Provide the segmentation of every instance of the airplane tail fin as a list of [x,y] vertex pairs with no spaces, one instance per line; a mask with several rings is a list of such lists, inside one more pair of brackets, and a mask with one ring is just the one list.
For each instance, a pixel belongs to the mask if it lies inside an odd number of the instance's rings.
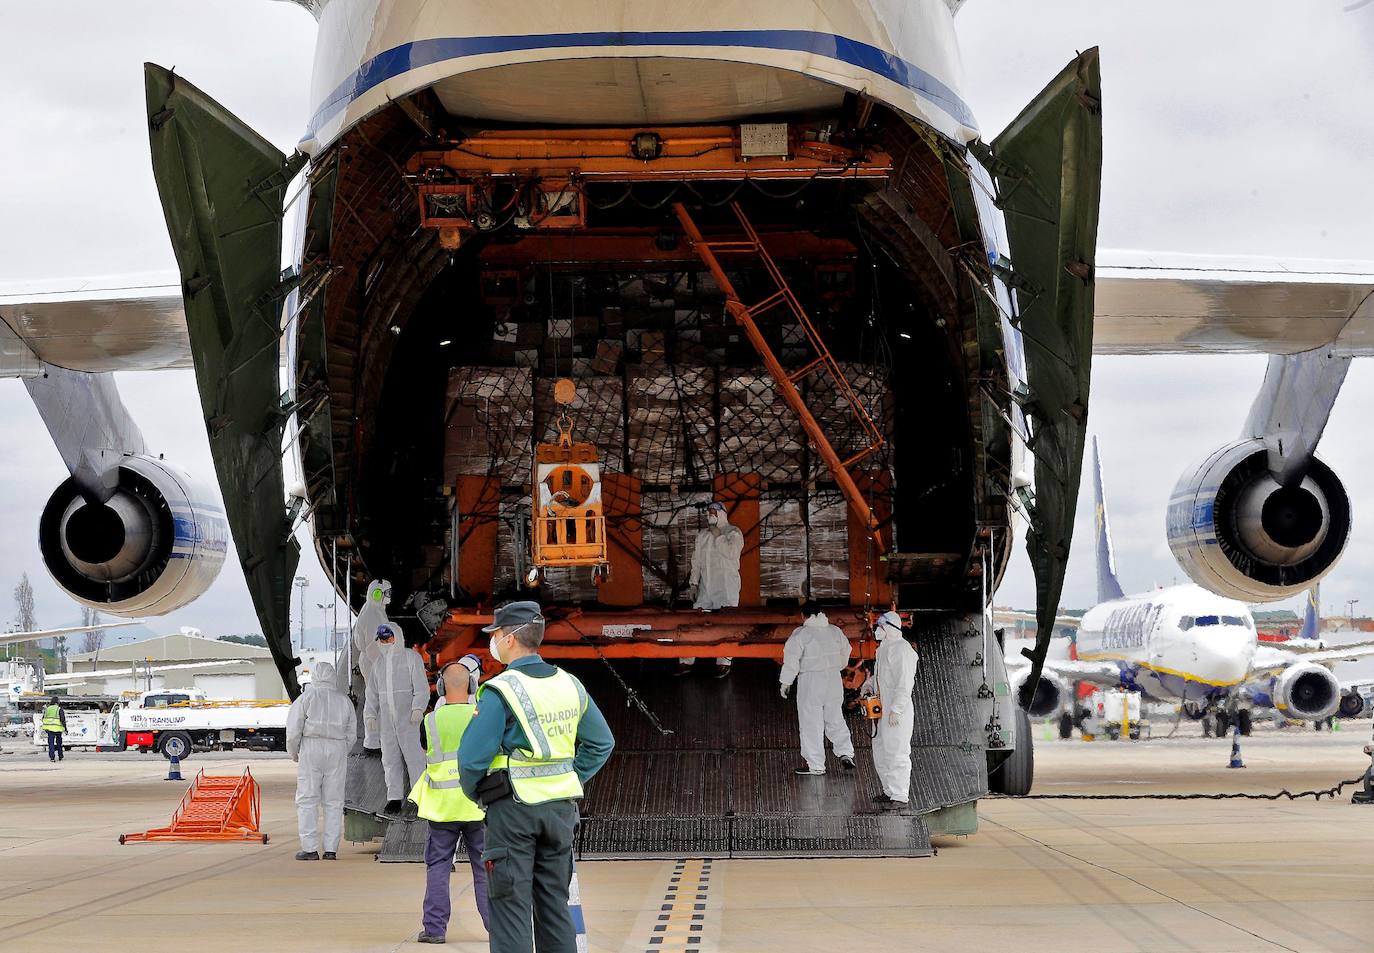
[[1303,625],[1299,634],[1300,639],[1316,641],[1320,638],[1319,586],[1314,586],[1307,594]]
[[1101,461],[1096,435],[1093,439],[1095,507],[1095,526],[1097,566],[1097,596],[1099,603],[1122,598],[1124,593],[1118,579],[1105,499]]

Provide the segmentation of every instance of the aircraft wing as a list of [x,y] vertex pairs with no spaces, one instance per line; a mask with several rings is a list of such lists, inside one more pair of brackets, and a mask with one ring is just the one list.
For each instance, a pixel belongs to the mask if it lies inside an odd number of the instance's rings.
[[87,372],[190,368],[192,364],[179,278],[160,273],[101,279],[80,279],[0,285],[0,376],[40,376],[43,364]]
[[1115,663],[1102,661],[1068,660],[1046,660],[1045,671],[1059,676],[1069,681],[1083,681],[1102,686],[1111,687],[1119,685],[1121,680],[1121,670]]
[[1330,648],[1313,651],[1291,651],[1271,646],[1262,645],[1257,649],[1252,664],[1252,674],[1271,673],[1296,663],[1309,662],[1328,664],[1351,661],[1374,656],[1374,644],[1367,643]]
[[[1043,671],[1070,682],[1083,681],[1107,687],[1119,686],[1121,679],[1120,668],[1113,662],[1058,659],[1047,659],[1044,664]],[[1010,654],[1005,658],[1009,672],[1028,664],[1025,659]]]
[[1164,253],[1098,250],[1095,295],[1094,353],[1106,354],[1213,353],[1290,354],[1330,347],[1338,357],[1374,355],[1374,262],[1356,261],[1274,260],[1229,256],[1186,256]]
[[77,626],[45,630],[20,632],[0,633],[0,646],[30,642],[71,634],[102,630],[142,624],[144,620],[127,620],[119,622]]
[[[993,615],[994,625],[1003,625],[1010,622],[1037,622],[1036,615],[1028,611],[995,609]],[[1055,627],[1077,628],[1081,622],[1081,617],[1060,615],[1055,617]]]
[[[1374,261],[1276,260],[1229,256],[1192,256],[1153,252],[1098,250],[1093,351],[1102,354],[1213,353],[1290,354],[1329,347],[1339,356],[1374,356]],[[38,376],[44,364],[88,372],[190,368],[192,363],[179,279],[174,274],[152,273],[95,279],[0,284],[0,376]]]

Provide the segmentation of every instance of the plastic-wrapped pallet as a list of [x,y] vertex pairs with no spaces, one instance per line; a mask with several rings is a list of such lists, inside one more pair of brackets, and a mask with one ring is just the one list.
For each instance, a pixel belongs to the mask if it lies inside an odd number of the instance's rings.
[[444,472],[446,479],[460,475],[497,476],[506,484],[526,482],[532,445],[533,409],[532,371],[528,368],[459,367],[450,372],[447,392]]
[[[697,534],[705,527],[704,508],[712,499],[711,494],[703,492],[681,493],[652,492],[644,494],[641,501],[643,510],[642,534],[646,565],[643,572],[645,601],[661,603],[668,599],[674,587],[681,594],[688,593],[692,554]],[[658,572],[666,574],[677,585],[671,586]]]
[[771,491],[763,492],[760,499],[760,593],[763,600],[801,600],[805,596],[807,577],[806,555],[807,551],[807,532],[802,513],[802,501],[795,492]]
[[[840,459],[844,460],[869,446],[871,441],[847,400],[829,374],[820,372],[809,376],[806,381],[806,398],[808,406],[826,434]],[[890,455],[895,406],[882,369],[874,365],[840,362],[840,368],[859,402],[873,420],[888,445],[884,452]],[[872,468],[876,463],[871,459],[861,466]],[[817,460],[816,466],[824,470],[824,465]],[[816,473],[817,477],[828,478],[822,473]]]
[[651,368],[636,366],[628,369],[628,439],[632,473],[647,485],[673,485],[691,482],[708,482],[716,472],[713,445],[716,426],[713,410],[714,370],[710,368],[673,366]]
[[719,447],[720,470],[726,473],[759,473],[766,482],[799,482],[803,479],[804,449],[803,433],[797,417],[778,393],[774,381],[766,375],[732,369],[722,373],[720,379],[720,400],[721,412]]
[[817,600],[850,599],[850,586],[848,554],[848,506],[843,497],[836,491],[813,492],[808,499],[808,517],[806,523],[806,550],[810,573],[810,597]]

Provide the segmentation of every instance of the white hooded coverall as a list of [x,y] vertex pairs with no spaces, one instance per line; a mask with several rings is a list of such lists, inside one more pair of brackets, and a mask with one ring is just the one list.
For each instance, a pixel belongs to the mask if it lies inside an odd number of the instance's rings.
[[376,643],[379,651],[367,677],[364,712],[366,733],[379,737],[389,802],[402,800],[424,771],[425,764],[424,751],[420,743],[419,726],[428,705],[429,687],[423,662],[418,652],[404,646],[399,639],[390,645]]
[[723,513],[712,513],[708,518],[711,524],[697,535],[693,552],[690,582],[696,587],[695,608],[710,610],[739,606],[741,584],[740,562],[745,540],[743,532],[728,521]]
[[[389,602],[390,583],[385,580],[374,580],[369,585],[365,602],[358,615],[352,630],[355,665],[365,681],[370,681],[370,669],[378,654],[379,648],[375,638],[378,627],[389,622],[386,607]],[[364,747],[377,750],[381,744],[376,732],[365,724]],[[343,673],[343,682],[347,682],[348,673]]]
[[911,746],[914,727],[914,683],[918,662],[918,654],[912,645],[902,637],[900,630],[886,625],[880,625],[875,633],[880,642],[876,653],[875,676],[884,711],[872,743],[872,752],[876,770],[885,794],[896,801],[907,802],[910,796]]
[[849,662],[851,647],[842,630],[830,624],[824,613],[815,613],[792,632],[785,644],[780,683],[784,688],[796,682],[801,756],[813,772],[823,772],[825,768],[824,739],[828,738],[837,758],[853,757],[855,748],[843,712],[843,687],[840,674]]
[[[357,721],[353,703],[336,687],[334,666],[328,662],[319,662],[314,667],[311,684],[290,706],[287,724],[286,744],[288,753],[298,762],[298,779],[295,799],[301,848],[305,853],[337,852],[342,834],[348,753],[357,736]],[[324,812],[323,843],[320,834],[319,810],[322,804]]]

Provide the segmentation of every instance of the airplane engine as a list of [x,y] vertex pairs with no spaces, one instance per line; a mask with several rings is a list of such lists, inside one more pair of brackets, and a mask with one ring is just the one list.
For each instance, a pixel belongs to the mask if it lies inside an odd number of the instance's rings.
[[1341,482],[1330,468],[1314,457],[1302,482],[1292,487],[1281,487],[1268,472],[1266,448],[1260,439],[1245,439],[1228,444],[1210,455],[1201,465],[1184,473],[1173,490],[1165,523],[1170,547],[1181,567],[1194,582],[1220,595],[1252,602],[1278,601],[1310,588],[1335,566],[1348,540],[1351,523],[1350,501]]
[[117,615],[162,615],[182,607],[202,595],[218,575],[231,539],[223,510],[214,494],[204,489],[185,472],[158,458],[130,455],[119,464],[117,489],[104,504],[89,502],[72,478],[64,482],[51,497],[40,518],[40,547],[48,571],[65,592],[84,605]]
[[1028,705],[1022,690],[1024,686],[1024,677],[1015,686],[1015,695],[1031,717],[1045,717],[1060,711],[1062,707],[1071,697],[1071,690],[1058,676],[1043,672]]
[[1320,665],[1309,662],[1301,662],[1289,666],[1275,680],[1272,691],[1272,699],[1275,706],[1289,717],[1317,721],[1335,715],[1341,699],[1340,683],[1329,670]]

